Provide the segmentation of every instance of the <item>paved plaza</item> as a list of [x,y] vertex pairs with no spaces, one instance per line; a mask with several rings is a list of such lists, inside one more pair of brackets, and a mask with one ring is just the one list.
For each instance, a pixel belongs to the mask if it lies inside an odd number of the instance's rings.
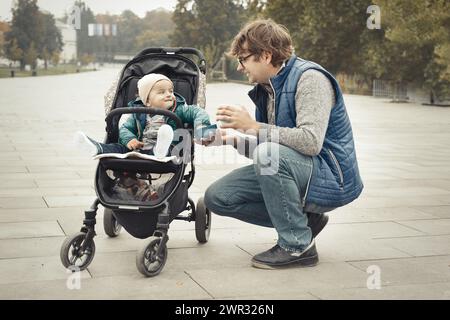
[[[79,231],[87,208],[95,197],[94,178],[96,163],[73,148],[71,142],[74,131],[81,130],[100,141],[105,133],[103,96],[120,69],[106,68],[100,71],[69,75],[31,78],[0,79],[0,272],[0,299],[450,299],[450,108],[424,106],[412,103],[397,104],[367,96],[346,95],[345,99],[353,127],[361,173],[365,188],[360,198],[351,204],[330,213],[330,222],[316,240],[320,262],[315,268],[276,270],[261,270],[251,267],[250,260],[253,255],[269,248],[276,242],[276,233],[271,229],[254,226],[213,214],[210,241],[204,245],[197,243],[193,222],[175,221],[170,225],[167,262],[159,277],[144,278],[135,268],[135,254],[145,241],[133,238],[123,230],[118,238],[108,238],[103,231],[101,207],[97,220],[96,255],[90,267],[81,273],[81,288],[70,290],[67,285],[70,274],[60,263],[59,250],[65,236]],[[197,170],[195,181],[189,192],[194,201],[202,195],[208,185],[235,168],[251,163],[248,159],[238,156],[232,147],[196,147]],[[214,83],[207,86],[207,111],[212,117],[219,105],[225,103],[245,105],[253,115],[252,104],[246,94],[250,86],[231,83]]]

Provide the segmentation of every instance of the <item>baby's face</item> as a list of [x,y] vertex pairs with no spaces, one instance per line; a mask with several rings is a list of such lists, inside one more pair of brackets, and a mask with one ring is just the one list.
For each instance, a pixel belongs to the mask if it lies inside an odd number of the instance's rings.
[[170,81],[166,80],[160,80],[154,85],[149,94],[147,101],[146,106],[155,108],[159,108],[168,109],[173,106],[175,99],[173,89],[173,85]]

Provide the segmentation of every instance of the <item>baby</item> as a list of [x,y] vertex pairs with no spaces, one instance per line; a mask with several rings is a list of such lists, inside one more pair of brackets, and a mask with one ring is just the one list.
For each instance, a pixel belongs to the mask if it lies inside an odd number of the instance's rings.
[[[175,122],[161,115],[156,115],[152,116],[145,114],[138,114],[134,113],[119,127],[119,142],[106,144],[95,141],[82,132],[77,132],[75,136],[75,143],[82,149],[86,151],[93,156],[103,153],[126,153],[132,150],[139,150],[144,153],[153,154],[160,158],[166,156],[171,143],[173,139],[173,131],[176,127]],[[194,105],[187,105],[185,99],[174,92],[172,81],[164,75],[153,73],[145,76],[139,80],[137,84],[139,97],[128,104],[131,107],[149,107],[165,109],[173,112],[180,118],[183,123],[187,123],[196,128],[210,125],[209,117],[205,110],[198,106]]]
[[[119,143],[100,143],[90,138],[82,132],[77,132],[74,141],[78,147],[93,156],[104,153],[125,153],[135,150],[148,154],[152,154],[159,158],[165,157],[173,140],[176,125],[173,120],[161,115],[153,115],[132,113],[119,128]],[[148,107],[164,109],[174,112],[182,122],[190,124],[195,129],[210,125],[209,117],[205,110],[195,105],[188,105],[183,97],[175,93],[172,81],[164,75],[153,73],[142,77],[137,84],[139,97],[128,103],[128,107]],[[158,196],[153,186],[147,185],[133,174],[125,173],[120,174],[114,191],[125,200],[132,198],[142,201],[151,200],[156,200]]]

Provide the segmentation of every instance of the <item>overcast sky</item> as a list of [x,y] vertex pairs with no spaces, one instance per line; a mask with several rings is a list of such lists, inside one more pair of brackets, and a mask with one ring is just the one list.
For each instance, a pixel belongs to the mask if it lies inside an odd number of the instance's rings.
[[[145,16],[146,11],[147,12],[161,7],[173,11],[178,0],[83,0],[90,7],[94,14],[101,13],[119,14],[125,10],[129,9],[141,17]],[[38,0],[38,5],[40,9],[48,11],[55,15],[57,18],[63,16],[65,12],[72,6],[75,1],[73,0]],[[14,0],[0,0],[0,20],[10,20],[12,16],[11,14],[11,10]]]

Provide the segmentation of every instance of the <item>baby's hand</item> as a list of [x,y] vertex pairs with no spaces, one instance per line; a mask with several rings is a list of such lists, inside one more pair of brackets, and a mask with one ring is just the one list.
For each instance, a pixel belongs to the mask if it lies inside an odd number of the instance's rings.
[[201,145],[208,146],[214,142],[215,140],[215,136],[212,136],[208,138],[203,138],[199,140],[197,139],[194,140],[194,142]]
[[139,149],[144,147],[144,143],[137,140],[138,139],[133,139],[128,142],[127,147],[128,149],[133,150]]
[[[206,146],[210,145],[215,139],[215,135],[217,131],[217,127],[216,125],[204,126],[206,125],[201,125],[196,128],[194,136],[194,142],[198,144],[200,144]],[[208,130],[204,132],[205,128],[206,129]]]

